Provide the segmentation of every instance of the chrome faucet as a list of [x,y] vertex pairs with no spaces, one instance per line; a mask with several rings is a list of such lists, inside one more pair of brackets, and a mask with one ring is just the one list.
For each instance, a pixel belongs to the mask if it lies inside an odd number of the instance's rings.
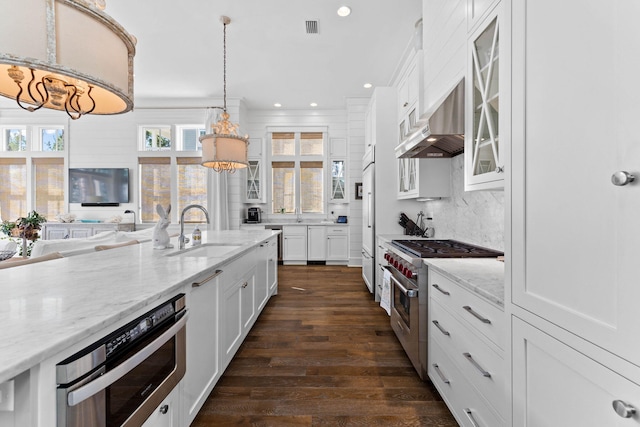
[[301,223],[302,222],[301,215],[301,209],[302,208],[299,207],[295,208],[296,217],[296,221],[297,223]]
[[182,211],[180,217],[180,233],[178,241],[180,250],[185,248],[185,244],[190,240],[184,236],[184,216],[187,211],[193,208],[197,208],[201,210],[205,215],[207,224],[211,223],[210,222],[208,211],[202,206],[197,204],[190,204],[185,207]]

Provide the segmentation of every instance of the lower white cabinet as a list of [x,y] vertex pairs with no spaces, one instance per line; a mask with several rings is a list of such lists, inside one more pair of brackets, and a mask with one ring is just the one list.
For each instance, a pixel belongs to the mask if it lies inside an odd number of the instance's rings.
[[57,223],[44,223],[42,226],[42,236],[43,240],[63,239],[72,238],[85,238],[90,237],[98,233],[106,231],[122,231],[129,232],[134,230],[134,224],[130,223],[84,223],[80,222],[76,223]]
[[266,264],[267,272],[267,283],[269,295],[270,296],[276,295],[278,292],[278,239],[279,238],[275,237],[268,241],[267,252],[267,266]]
[[277,292],[277,238],[275,237],[259,245],[258,249],[255,291],[255,298],[258,311],[262,310],[266,304],[270,296]]
[[326,258],[327,263],[342,262],[348,262],[349,255],[348,253],[349,249],[348,240],[348,227],[344,226],[336,227],[332,226],[330,227],[326,227],[326,245],[327,249]]
[[640,386],[593,359],[537,328],[514,316],[512,324],[513,344],[513,383],[514,405],[513,426],[541,427],[552,426],[600,426],[623,427],[640,425],[640,417],[636,411],[640,410]]
[[327,231],[325,226],[317,225],[319,226],[307,226],[307,260],[312,261],[325,261],[327,258],[327,244],[326,240],[327,236]]
[[252,324],[255,319],[256,308],[255,307],[255,284],[256,268],[255,266],[237,279],[224,284],[223,283],[221,303],[219,308],[221,319],[220,337],[221,349],[221,361],[225,369],[238,349]]
[[291,264],[306,264],[307,258],[307,225],[285,225],[283,228],[283,262]]
[[429,341],[428,372],[431,379],[459,423],[466,426],[503,426],[508,413],[508,389],[509,379],[503,350],[499,344],[504,342],[505,327],[504,312],[486,301],[476,294],[465,289],[453,281],[430,268],[428,273],[429,293],[428,327]]
[[141,427],[181,427],[180,418],[180,412],[179,385],[170,393],[142,425]]
[[218,358],[218,304],[220,284],[225,280],[225,273],[223,267],[213,272],[201,276],[192,281],[188,295],[189,318],[187,329],[187,369],[183,380],[184,388],[184,400],[188,403],[185,409],[188,423],[191,423],[214,386],[220,375],[220,366]]

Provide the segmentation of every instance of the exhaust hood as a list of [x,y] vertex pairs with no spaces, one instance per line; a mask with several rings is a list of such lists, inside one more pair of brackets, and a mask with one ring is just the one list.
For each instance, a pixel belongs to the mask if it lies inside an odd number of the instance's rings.
[[464,149],[465,116],[464,105],[465,95],[464,78],[455,87],[432,111],[421,116],[414,127],[410,131],[406,138],[395,148],[396,158],[442,158],[451,157],[463,153]]

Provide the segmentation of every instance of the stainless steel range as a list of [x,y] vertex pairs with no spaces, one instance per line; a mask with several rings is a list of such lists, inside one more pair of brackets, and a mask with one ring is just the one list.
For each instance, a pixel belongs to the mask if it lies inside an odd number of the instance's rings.
[[385,257],[389,265],[385,267],[391,272],[390,300],[391,310],[390,319],[392,327],[422,381],[427,379],[427,345],[428,267],[423,263],[423,258],[456,258],[479,257],[496,257],[504,254],[501,252],[453,240],[395,240],[388,244],[384,244],[387,250]]

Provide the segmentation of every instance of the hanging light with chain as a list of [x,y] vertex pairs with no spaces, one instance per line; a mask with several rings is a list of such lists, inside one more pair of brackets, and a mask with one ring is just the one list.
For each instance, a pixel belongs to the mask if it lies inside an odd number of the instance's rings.
[[238,135],[238,131],[239,125],[230,122],[227,110],[226,69],[226,27],[231,22],[230,18],[222,15],[221,20],[223,23],[223,91],[224,103],[219,121],[211,126],[211,133],[201,136],[199,139],[202,145],[202,165],[213,169],[217,172],[226,172],[233,173],[238,169],[248,167],[248,135],[243,137]]

